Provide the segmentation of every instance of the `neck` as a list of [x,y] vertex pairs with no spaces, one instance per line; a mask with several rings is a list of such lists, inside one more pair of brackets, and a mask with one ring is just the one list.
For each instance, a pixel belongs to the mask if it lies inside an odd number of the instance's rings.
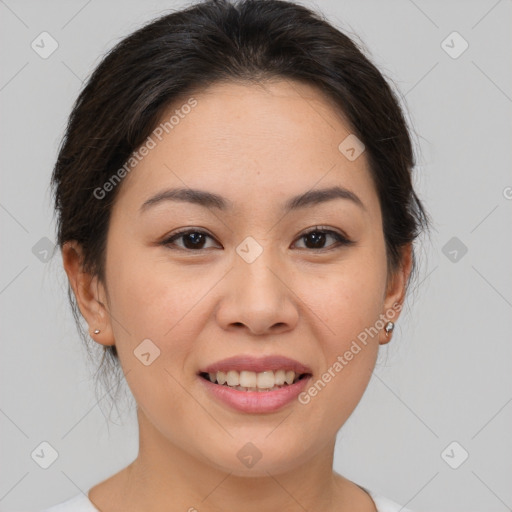
[[[186,511],[191,512],[222,512],[228,510],[243,510],[247,512],[275,511],[286,512],[309,510],[337,511],[362,510],[375,510],[368,495],[354,484],[332,471],[335,439],[327,443],[324,448],[306,463],[287,471],[276,473],[266,472],[265,476],[238,476],[215,467],[212,463],[194,456],[167,440],[151,423],[139,409],[139,455],[120,475],[117,496],[113,499],[120,507],[109,506],[112,511],[118,508],[128,512],[132,510],[143,510],[154,512]],[[366,502],[367,508],[358,509],[354,504]]]

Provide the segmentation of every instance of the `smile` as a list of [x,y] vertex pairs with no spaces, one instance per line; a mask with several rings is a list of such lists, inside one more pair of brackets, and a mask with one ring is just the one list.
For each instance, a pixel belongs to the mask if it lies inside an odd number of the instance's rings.
[[285,370],[281,369],[276,371],[268,370],[257,373],[253,371],[245,370],[240,371],[232,370],[225,372],[221,371],[209,373],[200,373],[201,377],[208,380],[213,383],[241,391],[248,392],[255,392],[274,391],[286,386],[289,386],[306,377],[306,373],[299,374],[292,370]]

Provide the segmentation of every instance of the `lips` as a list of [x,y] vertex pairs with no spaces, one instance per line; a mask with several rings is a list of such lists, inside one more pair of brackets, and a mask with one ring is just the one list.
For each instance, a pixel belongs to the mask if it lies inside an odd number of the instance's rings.
[[255,357],[247,355],[240,355],[218,361],[199,370],[198,374],[204,373],[204,374],[220,372],[227,372],[231,370],[239,372],[246,370],[258,373],[266,371],[291,370],[298,374],[312,374],[312,370],[307,366],[297,361],[284,356],[279,355],[259,357]]
[[267,356],[258,358],[246,355],[232,357],[219,361],[203,368],[198,372],[200,382],[211,397],[241,412],[248,413],[267,413],[274,412],[291,403],[305,387],[312,374],[311,368],[295,360],[282,356]]

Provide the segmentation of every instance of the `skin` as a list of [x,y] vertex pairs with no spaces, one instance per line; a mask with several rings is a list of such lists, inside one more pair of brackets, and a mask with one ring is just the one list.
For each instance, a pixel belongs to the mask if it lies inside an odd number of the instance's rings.
[[[336,434],[361,400],[374,368],[380,345],[392,339],[382,329],[306,406],[296,400],[272,414],[239,413],[209,396],[196,373],[207,364],[238,354],[262,355],[281,354],[311,366],[314,382],[346,351],[361,332],[403,299],[411,267],[411,246],[404,247],[401,267],[388,276],[380,206],[364,154],[350,162],[337,147],[352,131],[331,102],[312,86],[280,79],[265,85],[220,83],[194,95],[198,104],[124,179],[112,212],[107,241],[105,284],[80,269],[80,247],[74,242],[65,243],[62,251],[65,270],[94,340],[103,345],[116,345],[125,376],[138,405],[140,454],[128,467],[91,489],[89,497],[100,511],[220,511],[376,511],[369,494],[332,470]],[[197,188],[224,196],[235,204],[233,210],[222,211],[185,202],[162,201],[140,214],[140,206],[152,195],[171,187]],[[336,184],[350,190],[361,199],[364,209],[345,199],[335,199],[282,215],[281,205],[291,196]],[[191,238],[179,238],[167,247],[160,242],[181,228],[195,228],[208,233],[203,250],[182,248]],[[355,244],[344,247],[328,234],[321,249],[302,234],[317,225],[346,235]],[[160,348],[160,356],[147,367],[132,352],[148,337]],[[234,250],[249,235],[263,247],[262,255],[249,264]],[[251,469],[243,466],[236,454],[247,442],[253,443],[263,456]]]

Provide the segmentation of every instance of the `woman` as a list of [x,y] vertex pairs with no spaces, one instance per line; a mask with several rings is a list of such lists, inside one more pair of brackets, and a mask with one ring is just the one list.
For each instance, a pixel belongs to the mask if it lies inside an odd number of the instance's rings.
[[53,174],[59,243],[74,302],[89,327],[89,335],[122,370],[138,405],[139,455],[127,468],[49,511],[195,511],[261,510],[383,511],[407,510],[335,473],[332,467],[336,434],[357,406],[371,377],[380,345],[390,342],[415,265],[413,242],[429,220],[410,183],[414,157],[406,122],[396,98],[381,74],[348,37],[307,8],[280,0],[208,1],[159,18],[120,42],[95,70],[74,107]]

